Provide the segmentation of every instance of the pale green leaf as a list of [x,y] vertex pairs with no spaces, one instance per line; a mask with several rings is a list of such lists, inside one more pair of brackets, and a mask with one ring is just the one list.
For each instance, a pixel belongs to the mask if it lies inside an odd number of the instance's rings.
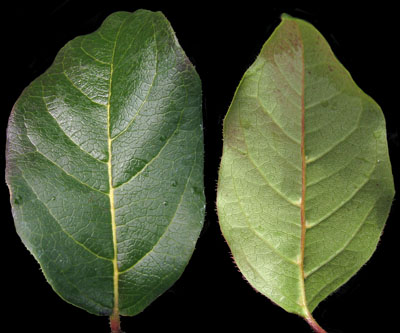
[[316,328],[311,313],[320,302],[354,275],[373,253],[376,247],[389,211],[394,192],[391,168],[388,155],[384,117],[378,105],[357,87],[350,75],[334,56],[327,42],[317,30],[307,22],[284,15],[281,23],[263,47],[261,53],[240,82],[224,122],[224,144],[218,184],[217,207],[221,227],[239,269],[252,286],[287,311],[303,316]]

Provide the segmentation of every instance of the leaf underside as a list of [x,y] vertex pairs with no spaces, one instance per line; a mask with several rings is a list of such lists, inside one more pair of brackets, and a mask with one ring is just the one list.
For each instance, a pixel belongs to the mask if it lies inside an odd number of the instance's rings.
[[281,23],[263,47],[261,53],[240,82],[224,122],[224,143],[218,185],[217,206],[221,229],[229,245],[238,268],[253,287],[286,310],[311,319],[311,313],[320,302],[355,274],[370,257],[375,249],[388,214],[394,193],[393,182],[387,147],[384,117],[378,105],[358,88],[349,74],[334,56],[327,42],[317,30],[307,22],[284,15]]
[[204,219],[203,168],[203,145],[201,103],[201,86],[199,77],[178,43],[170,24],[162,14],[140,10],[133,13],[119,12],[110,15],[96,32],[75,38],[62,48],[51,67],[25,89],[15,105],[9,121],[8,131],[6,180],[10,189],[13,214],[17,231],[24,243],[40,264],[45,276],[54,289],[63,299],[92,313],[100,315],[120,314],[133,315],[139,312],[174,283],[182,273],[194,249]]

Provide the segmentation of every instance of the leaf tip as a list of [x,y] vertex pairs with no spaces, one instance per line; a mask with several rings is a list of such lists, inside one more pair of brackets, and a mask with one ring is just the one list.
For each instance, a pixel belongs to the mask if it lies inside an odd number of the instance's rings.
[[289,21],[296,22],[307,22],[302,19],[297,17],[295,17],[291,15],[286,13],[282,13],[281,16],[281,21],[283,22],[287,20]]
[[281,16],[281,20],[289,19],[293,19],[293,16],[290,15],[286,13],[282,13]]

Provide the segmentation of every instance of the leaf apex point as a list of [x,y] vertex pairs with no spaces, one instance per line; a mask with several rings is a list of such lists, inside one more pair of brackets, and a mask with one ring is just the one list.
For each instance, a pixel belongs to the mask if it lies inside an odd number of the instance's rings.
[[282,21],[286,19],[293,19],[293,15],[292,17],[291,15],[286,13],[282,13],[281,15],[281,19]]

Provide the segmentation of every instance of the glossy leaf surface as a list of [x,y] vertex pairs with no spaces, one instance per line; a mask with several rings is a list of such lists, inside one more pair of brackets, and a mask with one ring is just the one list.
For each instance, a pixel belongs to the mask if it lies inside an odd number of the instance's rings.
[[327,42],[313,26],[299,19],[284,16],[281,23],[263,47],[259,56],[242,78],[224,122],[224,144],[219,176],[217,206],[222,232],[230,247],[237,265],[245,277],[254,288],[288,311],[312,320],[311,313],[320,302],[355,274],[370,257],[375,249],[388,214],[394,193],[393,182],[387,147],[384,117],[378,105],[358,88],[349,74],[334,56]]
[[174,283],[182,273],[192,253],[202,225],[204,213],[203,174],[203,146],[200,80],[194,68],[182,50],[169,23],[162,14],[141,10],[134,13],[118,12],[110,15],[96,32],[75,38],[62,48],[51,67],[25,89],[15,105],[9,120],[7,154],[7,177],[16,228],[24,243],[38,261],[48,281],[59,295],[67,301],[98,315],[122,314],[133,315],[139,312]]

